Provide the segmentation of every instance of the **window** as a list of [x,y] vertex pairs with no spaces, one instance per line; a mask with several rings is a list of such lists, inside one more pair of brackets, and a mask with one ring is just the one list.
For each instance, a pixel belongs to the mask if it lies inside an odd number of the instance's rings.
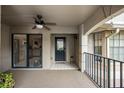
[[62,51],[64,50],[64,40],[62,39],[57,39],[57,50]]
[[94,53],[97,54],[102,55],[102,33],[98,32],[99,33],[95,33],[94,36]]
[[110,58],[113,58],[117,60],[124,61],[124,32],[122,31],[116,35],[113,36],[109,38],[109,54]]

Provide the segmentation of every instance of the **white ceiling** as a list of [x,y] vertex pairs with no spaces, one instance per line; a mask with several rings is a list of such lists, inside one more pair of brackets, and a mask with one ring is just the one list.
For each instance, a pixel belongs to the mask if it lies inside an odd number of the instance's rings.
[[86,19],[92,15],[94,11],[96,11],[99,6],[93,5],[66,5],[68,6],[64,5],[33,5],[35,6],[31,5],[24,5],[26,6],[22,5],[21,6],[17,5],[12,5],[14,6],[10,5],[12,6],[2,6],[2,21],[7,21],[5,22],[11,25],[26,25],[30,24],[35,21],[31,18],[37,14],[41,14],[46,22],[54,22],[58,25],[71,26],[76,26],[82,24]]

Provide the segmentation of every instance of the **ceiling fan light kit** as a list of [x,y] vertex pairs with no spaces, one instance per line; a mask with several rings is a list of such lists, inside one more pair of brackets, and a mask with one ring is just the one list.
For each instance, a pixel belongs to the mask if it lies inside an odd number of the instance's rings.
[[43,28],[43,25],[37,24],[36,23],[36,28],[41,29]]
[[36,28],[40,29],[45,28],[46,30],[50,30],[50,28],[46,25],[56,25],[56,23],[46,23],[43,19],[42,15],[36,15],[36,17],[33,17],[35,24],[35,26],[31,29],[36,29]]

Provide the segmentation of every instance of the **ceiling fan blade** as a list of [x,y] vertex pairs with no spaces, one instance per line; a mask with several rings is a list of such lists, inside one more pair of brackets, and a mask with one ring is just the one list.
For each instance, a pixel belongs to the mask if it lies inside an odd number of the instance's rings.
[[45,29],[50,30],[50,28],[45,25],[44,26]]
[[32,29],[36,29],[36,26],[35,26],[33,27],[32,28]]
[[47,25],[56,25],[56,23],[44,23]]

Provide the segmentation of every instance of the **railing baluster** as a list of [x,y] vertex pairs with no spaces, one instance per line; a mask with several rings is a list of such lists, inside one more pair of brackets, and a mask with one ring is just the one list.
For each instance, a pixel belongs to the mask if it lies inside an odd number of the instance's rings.
[[106,84],[105,81],[106,77],[105,79],[106,74],[105,76],[106,72],[105,74],[106,71],[105,66],[105,61],[106,59],[104,57],[104,67],[103,65],[104,71],[103,69],[104,75],[104,82],[103,80],[104,84],[103,84],[105,89],[106,86],[104,85]]
[[95,76],[95,68],[96,70],[95,65],[96,58],[94,54],[94,80],[95,82],[95,78],[96,74]]
[[113,86],[115,89],[115,59],[113,62]]
[[89,68],[89,64],[90,66],[89,61],[89,54],[88,56],[88,64],[87,62],[88,66],[88,76],[90,71]]
[[87,56],[87,74],[88,72],[88,60],[89,62],[88,57],[88,53]]
[[94,63],[93,58],[93,54],[92,57],[92,79],[93,77],[93,61]]
[[108,88],[110,88],[110,59],[108,59]]
[[102,60],[100,56],[100,88],[101,86],[101,79],[102,75],[101,66]]
[[88,72],[88,54],[85,56],[87,56],[86,61],[87,59],[86,63],[87,65],[86,69],[87,67],[87,74]]
[[85,66],[86,64],[85,70],[87,73],[87,54],[85,54]]
[[86,71],[88,74],[88,54],[86,54]]
[[91,77],[91,54],[89,54],[89,74]]
[[123,72],[122,74],[123,69],[122,62],[120,62],[120,87],[121,89],[123,85],[122,82],[123,84],[122,78],[123,80]]
[[90,56],[90,64],[91,62],[90,69],[91,67],[90,71],[91,78],[92,76],[92,53]]
[[98,82],[98,55],[97,57],[97,84]]
[[[118,87],[122,88],[123,86],[123,64],[124,62],[116,60],[109,58],[103,57],[99,55],[87,53],[83,53],[86,55],[84,55],[85,59],[85,71],[90,78],[93,79],[94,82],[100,87],[104,87],[104,88],[106,87],[111,88],[109,87],[114,87],[115,89],[116,85],[116,72],[117,74],[116,69],[117,69],[116,66],[116,62],[119,62],[120,64],[120,86]],[[111,86],[111,70],[111,66],[113,66],[112,69],[113,67],[113,75],[112,73],[113,77],[113,79],[112,83],[113,81],[113,86]],[[113,64],[111,65],[111,62],[113,62]]]
[[86,71],[86,54],[84,53],[83,57],[84,55],[84,59],[85,69],[85,73]]

